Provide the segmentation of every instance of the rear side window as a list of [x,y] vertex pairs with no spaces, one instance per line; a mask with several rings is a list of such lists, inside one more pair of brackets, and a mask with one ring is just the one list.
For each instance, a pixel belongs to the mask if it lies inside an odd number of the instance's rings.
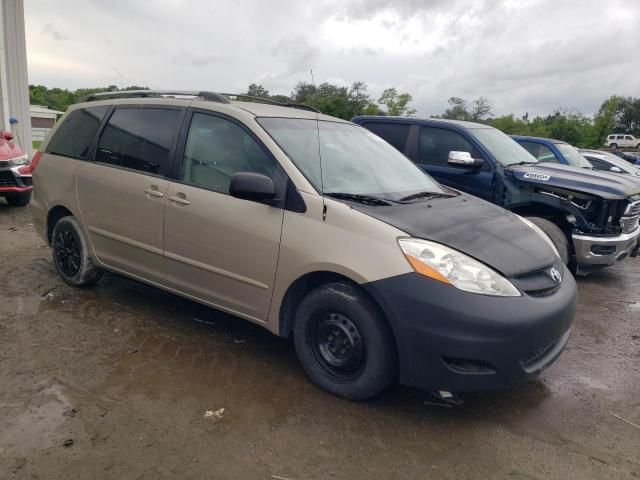
[[591,157],[586,157],[587,159],[595,169],[607,171],[610,170],[610,165],[607,163],[598,159]]
[[181,114],[181,110],[156,108],[118,108],[113,114],[109,120],[100,138],[96,153],[96,161],[145,172],[156,174],[165,171],[168,165],[170,148],[179,130]]
[[469,152],[475,159],[481,156],[469,141],[456,132],[440,128],[422,127],[420,133],[420,137],[418,157],[418,162],[423,164],[442,165],[447,165],[449,152],[456,151]]
[[401,152],[404,152],[410,128],[410,125],[398,124],[368,123],[363,125],[368,130],[382,138]]
[[549,147],[539,143],[523,141],[519,144],[524,148],[540,162],[555,163],[559,163],[559,161]]
[[56,154],[79,159],[87,159],[96,134],[103,119],[109,108],[108,106],[96,106],[71,111],[58,128],[46,147],[46,153]]

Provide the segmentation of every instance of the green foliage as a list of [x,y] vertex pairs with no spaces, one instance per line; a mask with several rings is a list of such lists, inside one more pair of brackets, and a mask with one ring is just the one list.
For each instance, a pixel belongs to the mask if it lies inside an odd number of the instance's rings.
[[472,102],[470,108],[465,100],[459,97],[451,97],[448,101],[449,106],[442,115],[434,117],[448,119],[474,121],[488,124],[510,135],[524,135],[558,139],[583,148],[595,148],[602,147],[606,136],[613,132],[625,132],[640,134],[640,98],[613,96],[604,101],[597,114],[592,119],[572,109],[558,108],[552,114],[545,116],[540,116],[530,119],[528,114],[521,118],[516,118],[513,114],[492,118],[493,105],[490,100],[485,97],[480,97]]
[[415,114],[416,110],[407,106],[412,100],[412,96],[407,93],[401,93],[400,95],[394,87],[384,90],[378,101],[378,103],[387,107],[387,115],[394,116],[410,116]]
[[91,94],[105,92],[133,90],[146,90],[149,88],[134,85],[123,88],[119,88],[115,85],[111,85],[107,87],[89,88],[83,88],[72,91],[66,89],[54,88],[50,89],[41,85],[29,85],[30,104],[47,106],[49,109],[61,111],[65,111],[70,105],[78,102],[84,97]]
[[367,91],[367,86],[364,82],[356,81],[349,87],[344,87],[331,84],[325,82],[317,86],[306,82],[298,82],[290,96],[294,102],[313,106],[325,114],[348,120],[358,115],[369,114],[376,115],[380,113],[379,108],[372,101]]
[[258,84],[253,83],[251,84],[250,84],[247,91],[247,95],[255,97],[264,98],[269,98],[269,91],[264,88],[263,86]]

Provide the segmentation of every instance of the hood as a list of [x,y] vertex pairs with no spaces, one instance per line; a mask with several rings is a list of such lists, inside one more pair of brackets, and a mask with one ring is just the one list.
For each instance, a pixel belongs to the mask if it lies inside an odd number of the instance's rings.
[[12,142],[6,140],[0,137],[0,161],[7,161],[12,158],[18,157],[24,154],[21,148],[16,144]]
[[604,199],[614,200],[625,199],[632,195],[640,193],[640,184],[629,176],[617,175],[611,173],[550,163],[541,163],[534,165],[511,166],[504,169],[522,182],[543,186],[550,186],[598,196]]
[[472,196],[461,194],[455,197],[445,197],[405,204],[395,204],[391,206],[372,206],[350,203],[353,208],[393,226],[414,237],[433,241],[446,245],[464,253],[488,265],[508,277],[542,269],[554,264],[555,256],[550,246],[535,232],[521,221],[518,216],[501,208]]

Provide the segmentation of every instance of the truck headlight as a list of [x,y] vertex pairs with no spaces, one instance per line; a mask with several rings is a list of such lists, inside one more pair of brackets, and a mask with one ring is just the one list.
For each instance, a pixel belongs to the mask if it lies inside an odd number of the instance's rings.
[[416,272],[468,292],[487,295],[511,297],[522,296],[517,288],[501,275],[486,265],[458,251],[444,245],[425,240],[412,238],[400,238],[399,244],[405,256]]
[[544,241],[549,245],[557,257],[561,257],[556,247],[546,233],[536,225],[524,217],[518,215],[521,221],[532,229],[541,236]]
[[27,154],[25,154],[15,157],[9,159],[8,162],[10,166],[18,166],[25,165],[29,163],[29,159]]

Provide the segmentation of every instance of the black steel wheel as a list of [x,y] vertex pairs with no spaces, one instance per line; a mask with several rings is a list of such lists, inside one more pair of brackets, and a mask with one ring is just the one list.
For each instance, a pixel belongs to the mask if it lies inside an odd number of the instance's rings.
[[85,240],[83,232],[75,218],[71,216],[61,218],[56,224],[51,235],[51,240],[52,254],[55,268],[64,281],[73,286],[83,286],[93,284],[100,278],[102,271],[95,266],[92,261],[89,254],[87,241]]
[[365,365],[366,355],[365,342],[360,331],[351,319],[340,313],[330,311],[325,313],[319,313],[309,325],[307,329],[307,346],[317,365],[338,382],[348,382],[357,377]]
[[301,364],[311,379],[323,389],[335,395],[354,400],[362,400],[375,396],[393,383],[397,373],[397,355],[393,333],[377,307],[356,284],[336,282],[319,286],[308,293],[301,301],[296,311],[293,329],[294,344]]

